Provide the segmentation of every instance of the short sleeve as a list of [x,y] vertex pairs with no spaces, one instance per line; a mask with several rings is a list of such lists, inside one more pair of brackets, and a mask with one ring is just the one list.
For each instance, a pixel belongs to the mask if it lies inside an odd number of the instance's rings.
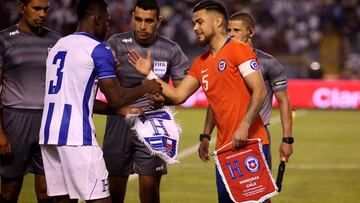
[[110,47],[105,44],[107,43],[100,43],[99,45],[95,47],[91,55],[93,59],[96,73],[97,77],[99,80],[111,77],[116,77],[115,68],[115,61],[112,54]]
[[187,75],[191,76],[198,80],[199,81],[200,81],[199,76],[197,69],[198,65],[196,64],[198,64],[197,60],[195,60],[192,65],[190,69],[189,70]]
[[237,67],[245,62],[253,60],[257,60],[256,54],[255,53],[251,47],[243,43],[234,43],[232,49],[230,50],[234,50],[231,52],[232,60]]
[[188,59],[181,49],[178,44],[176,44],[173,49],[173,55],[170,68],[171,76],[172,80],[182,80],[185,76],[187,73],[189,69],[189,61]]
[[271,84],[272,89],[274,92],[281,91],[287,89],[288,84],[287,81],[287,75],[286,75],[284,66],[278,62],[275,58],[272,57],[269,61],[268,66],[268,74],[267,74]]

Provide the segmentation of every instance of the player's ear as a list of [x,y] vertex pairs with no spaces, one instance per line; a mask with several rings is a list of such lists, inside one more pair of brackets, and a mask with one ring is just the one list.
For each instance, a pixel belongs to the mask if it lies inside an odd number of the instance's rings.
[[18,5],[18,11],[22,16],[24,14],[25,10],[25,4],[23,2],[19,2]]
[[252,38],[254,37],[255,33],[255,28],[250,28],[249,31],[249,37]]
[[156,26],[157,30],[160,26],[163,20],[163,18],[164,17],[160,16],[158,18],[158,25]]
[[98,25],[100,25],[102,20],[101,16],[97,15],[96,15],[94,19],[95,20],[95,24]]

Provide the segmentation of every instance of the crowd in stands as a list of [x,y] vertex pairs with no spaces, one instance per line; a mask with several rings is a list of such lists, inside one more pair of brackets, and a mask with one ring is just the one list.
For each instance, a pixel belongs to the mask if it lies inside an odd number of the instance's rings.
[[[309,72],[313,71],[311,64],[319,64],[324,77],[347,79],[360,79],[360,1],[356,0],[261,0],[221,0],[225,3],[229,14],[239,11],[249,12],[256,18],[256,30],[255,47],[263,50],[277,57],[287,68],[289,78],[302,78],[313,77]],[[192,28],[192,7],[199,1],[189,0],[158,0],[162,6],[161,11],[164,20],[159,32],[181,45],[185,53],[192,59],[202,51],[196,44],[196,37]],[[76,28],[75,0],[51,0],[51,9],[48,19],[48,26],[64,35],[72,33]],[[135,0],[108,0],[111,17],[111,34],[130,30],[131,23],[131,10]],[[2,0],[0,7],[0,28],[2,29],[15,23],[18,17],[16,11],[17,1],[11,0]]]

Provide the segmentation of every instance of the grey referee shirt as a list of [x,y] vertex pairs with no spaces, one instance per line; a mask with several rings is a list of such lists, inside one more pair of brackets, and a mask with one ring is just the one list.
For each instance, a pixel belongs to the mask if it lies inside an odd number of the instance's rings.
[[[184,78],[189,68],[189,63],[188,59],[182,51],[178,44],[158,34],[155,42],[147,46],[142,45],[135,41],[133,32],[126,32],[111,36],[107,43],[115,52],[121,67],[119,79],[120,83],[123,87],[131,88],[140,85],[145,78],[133,67],[128,62],[128,56],[129,50],[133,49],[146,58],[147,51],[151,48],[153,63],[153,72],[164,81],[168,82],[170,78],[173,80],[180,80]],[[135,102],[133,106],[144,107],[148,106],[149,102],[148,98],[145,95],[144,97]]]
[[260,112],[260,115],[265,125],[270,125],[270,119],[272,106],[272,102],[273,94],[277,92],[287,90],[287,77],[285,71],[284,66],[277,61],[274,57],[258,49],[254,49],[255,52],[259,60],[259,65],[265,84],[268,93],[266,97],[262,108]]
[[19,30],[17,26],[15,25],[0,32],[0,66],[3,70],[3,84],[1,97],[3,105],[14,108],[31,109],[42,109],[45,91],[45,84],[46,62],[48,51],[52,45],[54,45],[61,36],[57,33],[49,29],[45,28],[41,36],[30,35]]

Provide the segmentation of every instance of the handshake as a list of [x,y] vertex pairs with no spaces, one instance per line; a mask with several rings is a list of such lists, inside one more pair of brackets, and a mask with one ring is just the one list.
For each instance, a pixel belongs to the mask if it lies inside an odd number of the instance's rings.
[[150,80],[144,80],[142,83],[142,85],[145,90],[145,92],[146,92],[152,95],[161,94],[162,92],[162,88],[160,83],[155,80],[157,79],[154,79]]

